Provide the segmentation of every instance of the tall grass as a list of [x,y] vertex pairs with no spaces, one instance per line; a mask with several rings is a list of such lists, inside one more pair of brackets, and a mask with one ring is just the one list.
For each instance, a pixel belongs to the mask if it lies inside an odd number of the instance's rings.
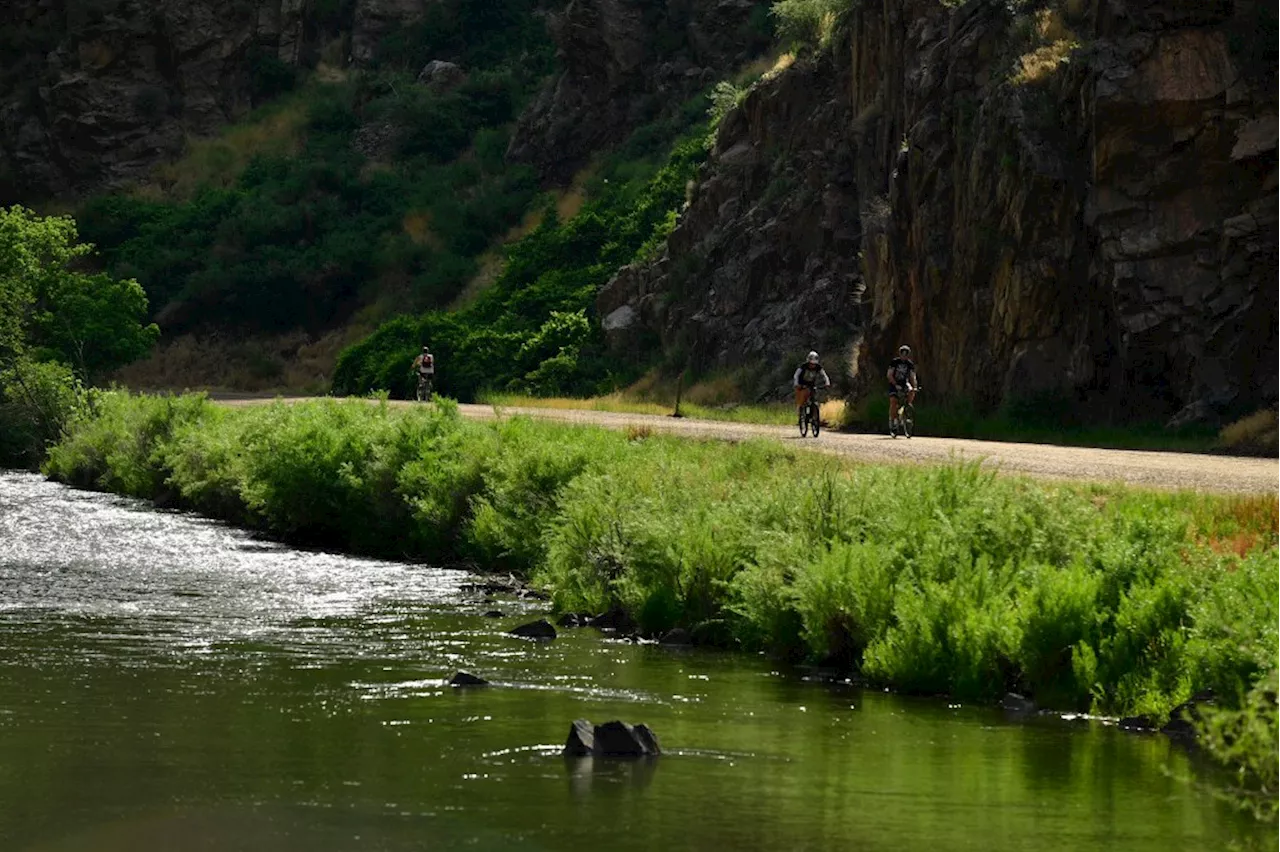
[[[463,420],[449,401],[403,410],[359,399],[227,410],[197,397],[133,397],[101,394],[48,456],[47,474],[73,484],[159,498],[298,541],[379,554],[438,560],[468,560],[520,573],[551,590],[558,610],[626,609],[647,634],[682,625],[729,644],[819,659],[902,689],[981,701],[1017,689],[1049,707],[1166,718],[1177,705],[1210,690],[1224,712],[1256,704],[1256,685],[1276,669],[1278,602],[1276,499],[1150,493],[1116,487],[1052,485],[996,475],[969,463],[930,468],[874,467],[792,451],[775,442],[713,443],[512,419],[493,424]],[[1257,740],[1256,727],[1221,717],[1217,728],[1228,759],[1244,735]]]

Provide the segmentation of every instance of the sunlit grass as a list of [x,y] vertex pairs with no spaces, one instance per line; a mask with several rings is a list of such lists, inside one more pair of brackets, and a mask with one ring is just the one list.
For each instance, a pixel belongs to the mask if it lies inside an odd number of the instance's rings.
[[[1231,707],[1277,663],[1277,498],[1151,492],[1112,485],[1056,485],[996,474],[975,463],[920,467],[870,465],[812,454],[766,439],[732,444],[676,438],[639,425],[625,433],[519,417],[485,422],[466,420],[449,400],[405,409],[353,400],[227,408],[194,399],[103,394],[50,453],[46,472],[66,482],[166,501],[308,544],[432,561],[466,560],[531,577],[552,592],[559,610],[627,609],[649,635],[681,624],[711,642],[824,660],[901,689],[986,701],[1014,688],[1049,707],[1162,718],[1205,688]],[[1260,740],[1275,742],[1274,723]]]

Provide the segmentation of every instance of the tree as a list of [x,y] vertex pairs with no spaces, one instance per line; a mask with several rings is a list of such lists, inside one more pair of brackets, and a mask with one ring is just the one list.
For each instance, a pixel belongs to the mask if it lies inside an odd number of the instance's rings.
[[46,443],[56,438],[83,398],[82,383],[145,354],[160,334],[155,324],[145,324],[147,297],[136,281],[85,272],[80,265],[93,248],[79,242],[75,223],[70,217],[41,217],[23,207],[0,208],[0,465],[37,465]]
[[41,217],[23,207],[0,208],[0,369],[12,369],[22,358],[66,363],[74,368],[83,380],[90,380],[146,354],[160,333],[155,324],[144,324],[148,306],[145,293],[137,281],[84,272],[77,262],[92,252],[92,246],[79,242],[75,222],[68,216]]

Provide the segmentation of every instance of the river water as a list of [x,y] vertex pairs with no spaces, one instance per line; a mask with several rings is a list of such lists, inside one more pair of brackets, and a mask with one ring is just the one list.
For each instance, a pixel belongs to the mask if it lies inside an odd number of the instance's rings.
[[[1101,722],[1055,718],[1007,719],[1000,710],[905,697],[802,678],[761,656],[629,644],[583,629],[542,645],[510,637],[504,631],[542,613],[545,604],[484,600],[458,572],[289,549],[217,523],[113,496],[72,491],[28,474],[0,474],[0,852],[120,852],[237,850],[619,849],[1096,850],[1217,850],[1233,839],[1275,844],[1191,782],[1212,773],[1195,755],[1161,737],[1129,735]],[[566,760],[558,752],[572,719],[646,721],[658,734],[667,753],[649,762]],[[493,687],[457,691],[444,683],[459,668],[490,678]]]

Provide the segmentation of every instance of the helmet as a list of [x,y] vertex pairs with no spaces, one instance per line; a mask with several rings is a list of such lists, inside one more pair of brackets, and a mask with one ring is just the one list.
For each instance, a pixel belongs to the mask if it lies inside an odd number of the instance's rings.
[[429,352],[429,346],[425,344],[422,346],[422,350],[425,354],[425,352]]
[[903,343],[898,349],[899,354],[904,353],[909,355],[911,352],[911,347]]
[[807,361],[812,362],[817,362],[819,359],[818,353],[815,351],[810,351],[807,356]]

